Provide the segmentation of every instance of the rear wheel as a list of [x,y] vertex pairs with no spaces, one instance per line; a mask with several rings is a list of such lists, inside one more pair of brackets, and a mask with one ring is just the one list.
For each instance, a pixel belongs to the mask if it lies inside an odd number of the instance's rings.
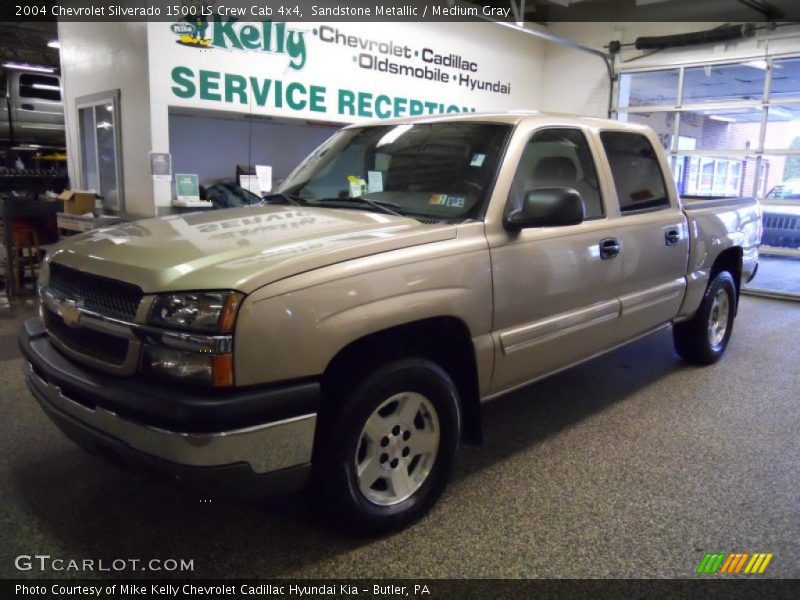
[[717,362],[725,352],[732,332],[737,299],[735,282],[732,275],[727,270],[717,274],[708,285],[699,309],[691,320],[673,325],[673,336],[676,350],[681,357],[690,362],[707,365]]
[[447,485],[459,446],[461,420],[456,386],[446,372],[433,362],[420,359],[403,359],[386,364],[362,380],[347,397],[341,410],[325,426],[324,439],[315,458],[318,479],[323,495],[323,508],[335,519],[362,530],[384,531],[403,526],[422,516],[434,503]]

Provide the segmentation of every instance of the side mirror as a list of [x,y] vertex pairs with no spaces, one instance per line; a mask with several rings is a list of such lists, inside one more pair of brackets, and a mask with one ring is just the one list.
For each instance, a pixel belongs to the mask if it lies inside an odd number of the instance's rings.
[[583,202],[579,192],[571,188],[552,187],[531,190],[526,193],[523,206],[507,215],[504,224],[506,229],[514,231],[525,228],[540,227],[562,226],[580,224],[584,219],[584,213]]

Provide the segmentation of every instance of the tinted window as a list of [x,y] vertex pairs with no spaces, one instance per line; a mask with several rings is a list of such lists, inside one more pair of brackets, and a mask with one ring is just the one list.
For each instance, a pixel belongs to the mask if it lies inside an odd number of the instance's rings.
[[61,101],[59,78],[41,75],[27,74],[20,75],[20,96],[26,98],[33,98],[54,101]]
[[660,164],[653,148],[648,139],[640,134],[625,132],[608,131],[601,133],[601,138],[611,169],[622,214],[643,210],[650,210],[668,207],[669,201]]
[[579,192],[583,200],[585,219],[604,217],[604,210],[599,191],[596,169],[585,137],[581,131],[573,129],[546,129],[535,133],[526,146],[519,164],[512,187],[510,209],[519,208],[526,193],[532,190],[551,187],[572,188]]

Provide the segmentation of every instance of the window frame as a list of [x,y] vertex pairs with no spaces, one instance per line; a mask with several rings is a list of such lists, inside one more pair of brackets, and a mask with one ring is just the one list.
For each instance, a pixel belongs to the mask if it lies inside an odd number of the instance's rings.
[[[19,74],[18,87],[19,85],[19,97],[22,99],[56,103],[63,103],[63,97],[61,87],[61,82],[59,76],[44,74],[24,72]],[[52,95],[57,93],[58,98],[48,97],[46,94],[42,95],[32,95],[24,93],[23,90],[29,89],[35,91],[37,82],[23,83],[31,78],[37,79],[53,79],[57,85],[58,90],[41,90],[44,92],[50,91]]]
[[576,131],[581,135],[586,145],[586,149],[594,170],[595,180],[597,184],[597,192],[602,214],[594,217],[584,217],[583,222],[592,222],[609,219],[609,213],[606,195],[603,191],[603,183],[598,166],[602,157],[598,156],[597,150],[592,142],[592,134],[583,127],[566,124],[562,125],[542,125],[530,131],[522,146],[522,151],[513,171],[511,188],[508,194],[504,210],[505,214],[515,205],[513,196],[514,186],[526,149],[534,137],[545,131],[560,130]]
[[[656,147],[648,134],[636,131],[611,128],[603,128],[598,131],[598,141],[603,152],[610,177],[610,182],[614,188],[614,192],[620,217],[659,212],[663,210],[674,209],[674,202],[664,174],[664,163],[659,157]],[[652,152],[658,167],[660,179],[664,190],[665,204],[653,207],[647,207],[630,210],[625,210],[620,201],[619,191],[609,155],[607,151],[602,137],[604,133],[611,133],[627,135],[635,135],[645,140]]]

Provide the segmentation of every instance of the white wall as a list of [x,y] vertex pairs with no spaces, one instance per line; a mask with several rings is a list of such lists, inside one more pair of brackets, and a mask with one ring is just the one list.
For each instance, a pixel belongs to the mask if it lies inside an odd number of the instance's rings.
[[[608,117],[609,78],[607,69],[602,58],[568,47],[552,43],[546,45],[542,77],[541,110],[554,112],[597,117]],[[596,49],[603,50],[602,45],[608,42],[608,23],[555,23],[548,27],[549,32]]]
[[61,44],[61,69],[64,89],[68,155],[68,170],[71,184],[75,189],[81,186],[79,155],[80,145],[75,98],[116,89],[120,90],[121,119],[119,123],[123,138],[122,156],[126,212],[141,215],[154,215],[153,185],[151,181],[148,154],[150,147],[150,110],[146,23],[112,23],[58,22],[58,33]]
[[[541,104],[543,110],[547,110],[592,116],[607,117],[609,82],[606,68],[601,60],[569,48],[550,44],[546,47]],[[800,27],[785,27],[772,32],[758,31],[753,38],[735,42],[666,50],[650,54],[633,48],[624,48],[617,59],[616,68],[648,68],[679,64],[705,63],[709,61],[763,58],[768,55],[800,52]],[[554,23],[549,28],[553,33],[599,50],[606,51],[605,45],[614,40],[632,44],[639,36],[658,36],[708,30],[724,23],[599,23]]]

